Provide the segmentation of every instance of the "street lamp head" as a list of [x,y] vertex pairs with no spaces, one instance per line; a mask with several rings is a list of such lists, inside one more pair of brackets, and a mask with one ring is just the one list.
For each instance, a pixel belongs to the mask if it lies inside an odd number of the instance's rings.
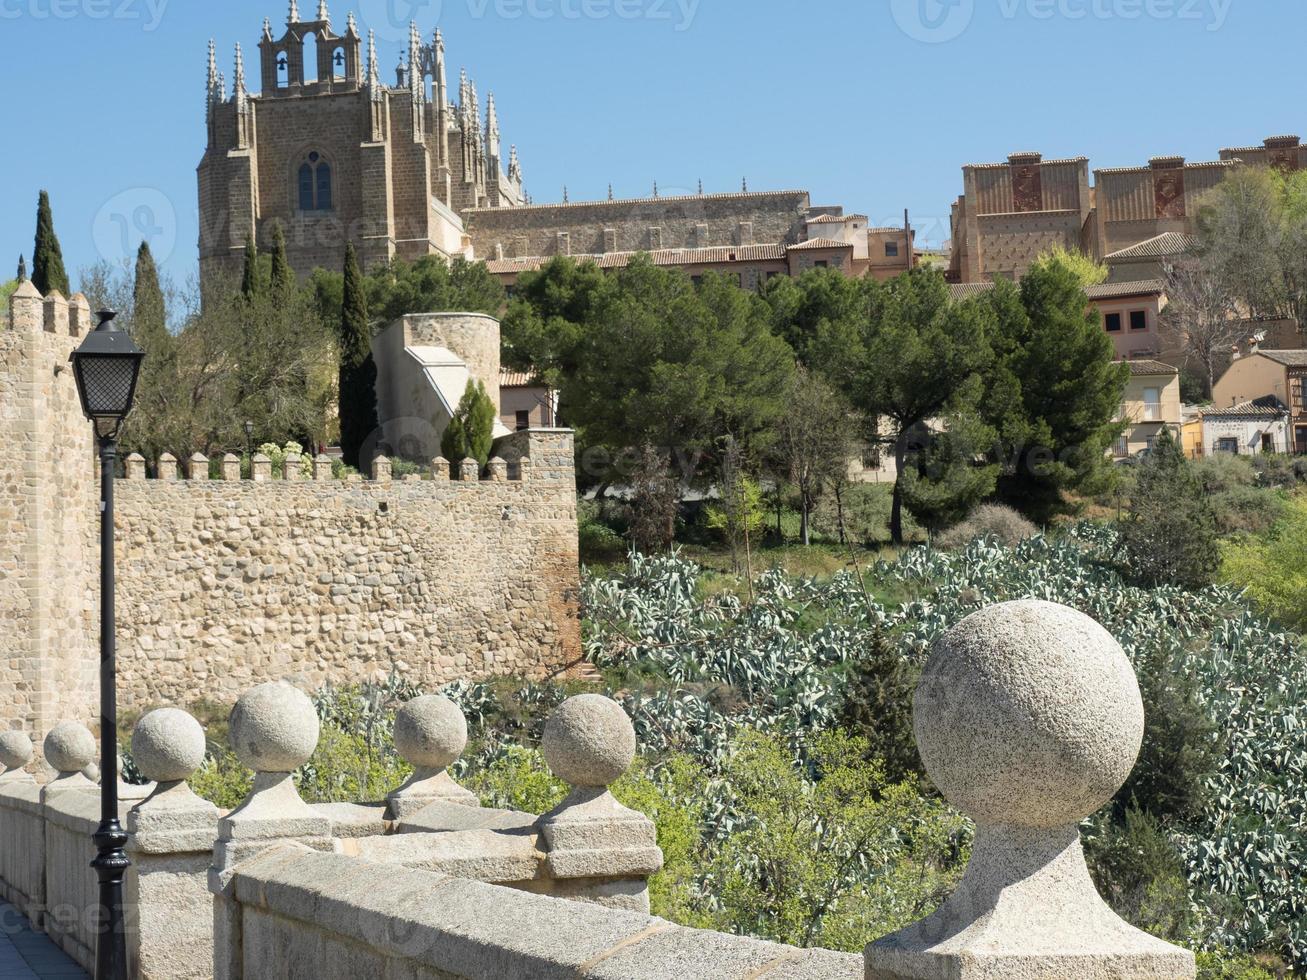
[[105,310],[98,313],[98,325],[71,356],[74,375],[84,413],[94,423],[97,435],[104,441],[116,438],[122,422],[131,410],[144,353],[114,322],[116,313]]
[[252,421],[246,420],[244,423],[244,430],[248,438],[253,436],[254,425]]

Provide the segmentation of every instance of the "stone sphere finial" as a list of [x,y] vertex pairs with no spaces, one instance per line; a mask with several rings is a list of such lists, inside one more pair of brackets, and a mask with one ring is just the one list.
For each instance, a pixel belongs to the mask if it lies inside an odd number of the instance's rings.
[[290,773],[297,769],[313,755],[319,736],[319,721],[312,702],[304,693],[284,682],[273,682],[258,686],[245,693],[237,702],[230,715],[229,736],[231,746],[242,763],[258,773]]
[[444,769],[457,760],[465,749],[467,741],[467,725],[463,713],[451,699],[442,695],[429,695],[408,701],[396,713],[394,728],[394,744],[399,755],[412,766],[421,769]]
[[18,770],[22,769],[30,763],[34,754],[34,747],[30,738],[22,731],[8,731],[0,735],[0,764],[8,771]]
[[206,748],[205,733],[198,721],[185,711],[175,708],[162,708],[147,713],[136,723],[131,740],[132,756],[138,768],[148,779],[161,783],[177,782],[186,779],[200,767],[204,760]]
[[88,728],[78,722],[66,721],[57,724],[46,735],[43,745],[43,753],[47,762],[61,774],[79,773],[94,762],[97,750],[96,740]]
[[636,748],[635,732],[631,721],[620,705],[611,699],[600,695],[588,694],[569,698],[551,714],[545,726],[542,747],[547,765],[555,775],[574,787],[606,787],[616,781],[633,764]]
[[1118,642],[1093,619],[1073,609],[1046,601],[1026,600],[995,605],[967,617],[935,641],[914,698],[914,732],[926,771],[947,799],[978,822],[1048,829],[1076,823],[1109,801],[1129,775],[1141,747],[1144,724],[1142,700],[1133,668]]

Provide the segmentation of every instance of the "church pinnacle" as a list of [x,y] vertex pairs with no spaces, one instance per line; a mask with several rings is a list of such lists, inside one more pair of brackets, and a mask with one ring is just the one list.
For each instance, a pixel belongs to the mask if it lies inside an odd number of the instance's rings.
[[208,47],[207,77],[206,84],[206,109],[211,109],[216,100],[218,84],[218,74],[216,64],[216,43],[214,39],[210,39]]
[[330,15],[327,0],[319,0],[318,5],[316,19],[330,27]]
[[300,22],[300,17],[297,0],[290,0],[287,24],[292,24]]

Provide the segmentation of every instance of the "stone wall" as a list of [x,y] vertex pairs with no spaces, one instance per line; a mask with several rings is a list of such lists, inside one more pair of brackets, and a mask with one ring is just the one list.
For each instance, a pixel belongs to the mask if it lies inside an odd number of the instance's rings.
[[811,203],[807,191],[777,191],[544,205],[499,209],[470,209],[463,215],[476,257],[484,258],[595,254],[767,243],[797,243],[801,237],[805,213]]
[[10,316],[0,324],[0,432],[8,460],[0,480],[0,703],[4,709],[3,727],[24,730],[30,735],[48,730],[59,717],[90,717],[96,689],[97,566],[98,545],[86,537],[85,529],[95,520],[97,497],[89,422],[83,418],[68,357],[90,325],[88,302],[80,294],[67,302],[56,293],[45,299],[26,281],[10,298]]
[[518,675],[537,677],[561,671],[580,657],[576,509],[570,432],[532,430],[501,441],[501,453],[526,457],[518,479],[425,480],[390,482],[122,481],[118,493],[119,697],[125,707],[202,699],[230,702],[246,687],[268,679],[290,678],[310,691],[328,682],[344,684],[397,671],[426,689],[460,678]]

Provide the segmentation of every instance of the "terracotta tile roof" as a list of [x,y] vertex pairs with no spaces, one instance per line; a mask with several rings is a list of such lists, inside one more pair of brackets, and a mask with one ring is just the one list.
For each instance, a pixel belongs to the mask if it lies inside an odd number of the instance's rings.
[[[1000,162],[964,164],[963,169],[986,169],[1009,168],[1012,164],[1007,160]],[[1038,162],[1042,165],[1079,163],[1088,161],[1088,157],[1084,156],[1076,156],[1078,157],[1047,159]]]
[[543,383],[536,379],[531,372],[524,372],[501,369],[499,383],[501,388],[512,387],[544,387]]
[[789,251],[798,250],[812,250],[853,248],[852,244],[831,239],[816,238],[794,245],[788,247]]
[[1199,243],[1196,236],[1179,232],[1166,232],[1104,256],[1106,261],[1125,259],[1162,257],[1190,252]]
[[[704,248],[655,250],[645,253],[632,251],[597,254],[574,254],[570,257],[580,263],[590,262],[601,268],[624,268],[638,254],[648,254],[655,265],[668,266],[707,264],[724,264],[735,262],[779,261],[785,258],[786,246],[779,244],[740,246],[713,246]],[[550,261],[552,256],[529,257],[487,261],[487,269],[493,274],[517,273],[537,270]],[[835,243],[839,247],[846,247],[841,243]]]
[[[1112,168],[1103,168],[1094,170],[1095,175],[1102,174],[1111,174],[1109,175],[1136,173],[1151,173],[1153,168],[1148,165]],[[1235,161],[1223,160],[1213,161],[1184,163],[1184,170],[1233,167],[1237,165]]]
[[1202,413],[1202,418],[1259,419],[1273,419],[1288,416],[1289,410],[1274,394],[1221,409],[1205,409]]
[[1086,288],[1086,294],[1090,300],[1103,300],[1117,298],[1159,294],[1165,291],[1165,283],[1161,280],[1154,279],[1128,282],[1106,283]]
[[774,191],[756,191],[700,195],[696,194],[607,200],[558,202],[524,205],[507,208],[469,208],[463,214],[474,215],[494,213],[511,213],[560,208],[603,207],[628,206],[634,204],[671,203],[702,200],[709,201],[740,200],[782,196],[794,196],[810,199],[809,192],[802,190],[778,190]]
[[807,224],[826,224],[845,223],[856,220],[869,221],[868,216],[860,214],[840,215],[834,215],[824,214],[808,219]]
[[1275,362],[1290,367],[1307,367],[1307,349],[1270,350],[1262,349],[1257,352]]
[[1178,375],[1179,371],[1176,367],[1152,359],[1128,360],[1131,376],[1151,376]]
[[970,298],[981,295],[993,290],[995,285],[993,282],[980,282],[976,283],[956,283],[948,285],[952,300],[956,301]]

